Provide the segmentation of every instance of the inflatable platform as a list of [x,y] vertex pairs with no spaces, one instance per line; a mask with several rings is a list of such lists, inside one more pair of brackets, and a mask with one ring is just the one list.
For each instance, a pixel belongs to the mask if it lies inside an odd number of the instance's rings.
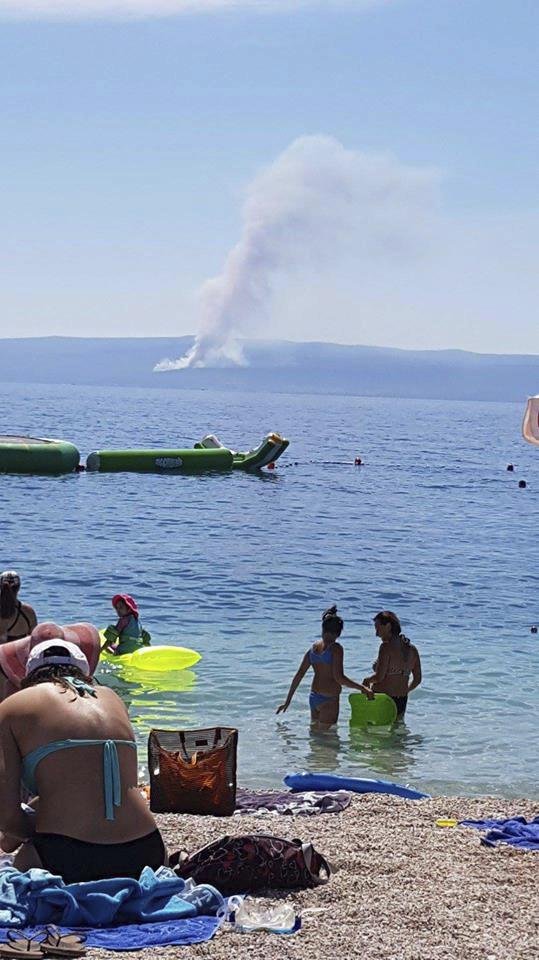
[[62,440],[5,435],[0,435],[0,473],[51,475],[67,474],[76,470],[80,461],[80,455],[78,449],[72,444]]
[[237,452],[223,446],[215,436],[209,434],[191,448],[105,450],[92,452],[87,458],[86,467],[88,471],[112,472],[169,473],[201,473],[213,471],[227,471],[235,469],[250,471],[256,471],[277,460],[288,447],[289,441],[276,433],[269,433],[256,448],[246,452]]

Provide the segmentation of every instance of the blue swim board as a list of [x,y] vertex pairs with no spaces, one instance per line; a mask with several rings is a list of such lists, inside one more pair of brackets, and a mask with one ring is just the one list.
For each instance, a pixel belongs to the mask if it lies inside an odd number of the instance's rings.
[[284,783],[294,792],[304,791],[345,790],[357,793],[383,793],[402,797],[408,799],[418,799],[429,798],[428,794],[397,784],[380,780],[357,778],[351,778],[329,774],[320,774],[302,773],[287,775],[284,779]]
[[397,708],[394,700],[389,696],[383,693],[374,693],[374,699],[369,699],[364,693],[351,693],[348,698],[351,708],[350,726],[365,726],[369,725],[382,726],[389,726],[397,720]]

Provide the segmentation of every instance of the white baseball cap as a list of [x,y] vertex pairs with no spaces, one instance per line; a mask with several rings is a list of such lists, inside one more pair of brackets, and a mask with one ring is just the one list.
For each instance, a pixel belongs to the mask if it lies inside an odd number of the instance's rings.
[[[90,669],[88,661],[80,647],[73,643],[62,639],[53,638],[39,643],[31,649],[26,665],[25,673],[27,677],[38,668],[58,664],[70,665],[78,668],[84,675],[90,675]],[[63,649],[65,653],[46,654],[52,649],[57,650]]]

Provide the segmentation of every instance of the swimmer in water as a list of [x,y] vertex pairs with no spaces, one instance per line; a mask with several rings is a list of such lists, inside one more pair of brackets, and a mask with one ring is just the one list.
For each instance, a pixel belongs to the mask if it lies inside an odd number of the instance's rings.
[[314,674],[309,701],[311,712],[311,722],[318,727],[327,728],[338,721],[340,696],[343,685],[358,690],[372,699],[374,695],[368,687],[349,678],[344,673],[344,654],[343,647],[338,641],[344,626],[343,620],[337,613],[337,607],[334,605],[322,614],[322,632],[321,639],[314,643],[305,655],[293,679],[285,702],[278,707],[277,714],[287,710],[298,686],[308,670],[312,667]]

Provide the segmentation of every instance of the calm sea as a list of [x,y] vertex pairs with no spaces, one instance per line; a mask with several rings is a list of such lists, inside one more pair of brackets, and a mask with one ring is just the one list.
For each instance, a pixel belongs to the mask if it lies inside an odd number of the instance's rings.
[[[539,700],[536,676],[539,639],[529,628],[539,617],[539,453],[519,438],[524,404],[478,403],[161,390],[2,386],[3,432],[62,437],[75,443],[83,456],[100,447],[188,446],[206,432],[216,432],[224,443],[240,450],[256,445],[266,432],[278,429],[292,444],[273,473],[187,477],[83,474],[59,478],[1,477],[2,527],[0,566],[18,569],[23,579],[22,597],[36,606],[39,618],[67,622],[89,619],[101,627],[114,620],[110,599],[116,591],[136,596],[144,625],[158,641],[194,647],[204,655],[197,667],[164,690],[125,682],[109,668],[106,676],[126,700],[142,746],[151,726],[177,728],[220,724],[240,728],[239,778],[244,785],[278,785],[286,773],[307,770],[390,779],[439,793],[538,795],[537,719]],[[412,694],[405,724],[390,732],[350,730],[348,701],[344,695],[337,733],[309,735],[308,680],[303,682],[287,715],[277,718],[274,713],[305,650],[319,634],[320,613],[334,601],[344,619],[345,668],[359,680],[370,670],[377,649],[371,619],[380,608],[394,609],[423,657],[424,683]],[[356,454],[365,460],[362,469],[352,465]]]

